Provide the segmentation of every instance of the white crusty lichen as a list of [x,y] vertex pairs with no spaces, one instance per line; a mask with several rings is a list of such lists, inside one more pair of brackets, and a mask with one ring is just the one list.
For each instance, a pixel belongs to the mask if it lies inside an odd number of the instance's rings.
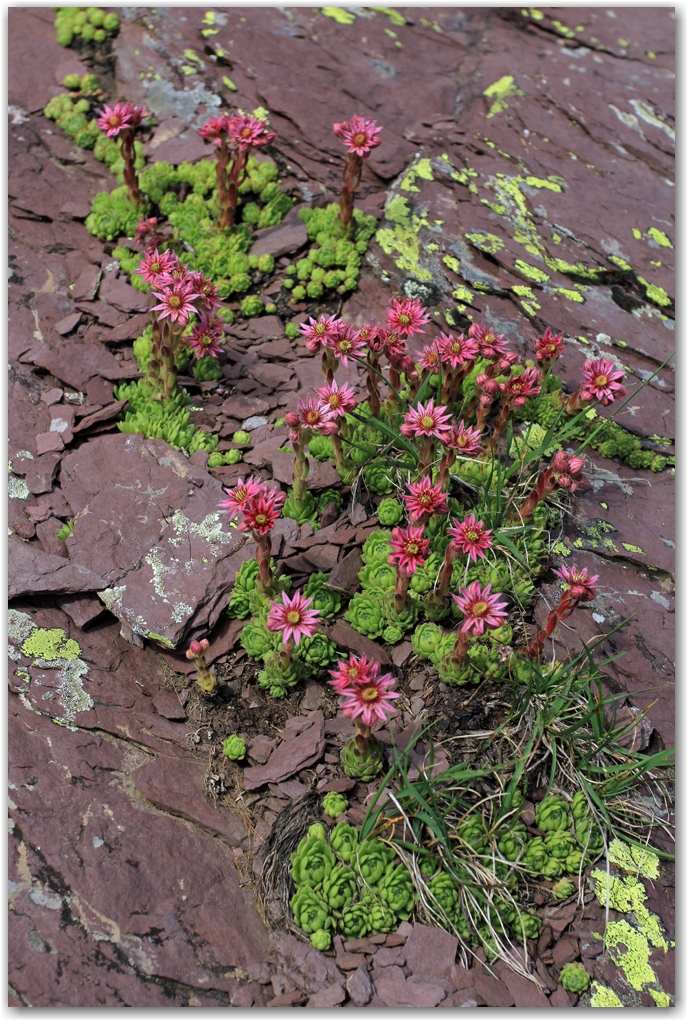
[[118,604],[121,606],[122,598],[123,595],[126,590],[126,585],[121,585],[104,590],[96,593],[105,606],[110,612],[114,612],[113,607]]
[[207,515],[201,523],[196,524],[191,521],[178,509],[173,516],[171,522],[177,537],[167,540],[175,546],[180,545],[188,535],[196,535],[204,539],[210,544],[228,544],[235,540],[235,535],[226,533],[222,530],[221,513],[214,513]]

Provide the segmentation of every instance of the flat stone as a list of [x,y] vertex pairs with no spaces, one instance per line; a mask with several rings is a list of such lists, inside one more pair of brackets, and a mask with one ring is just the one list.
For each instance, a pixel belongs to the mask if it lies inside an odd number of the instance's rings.
[[88,201],[76,199],[72,199],[62,204],[60,208],[60,212],[73,219],[80,220],[85,220],[91,212],[91,206]]
[[451,970],[455,963],[458,946],[458,939],[439,928],[430,927],[417,923],[405,946],[404,953],[408,965],[414,974],[431,977],[450,978]]
[[49,406],[59,403],[62,398],[63,390],[59,388],[53,388],[41,395],[41,400]]
[[266,765],[249,768],[244,771],[244,785],[247,790],[257,789],[268,783],[278,783],[288,778],[301,769],[313,764],[318,761],[324,750],[324,718],[321,712],[315,712],[313,725],[298,737],[284,742],[274,751]]
[[270,408],[269,402],[261,398],[248,396],[241,393],[236,393],[225,400],[222,406],[222,414],[240,420],[253,415],[265,414]]
[[413,651],[412,642],[404,641],[394,647],[392,654],[392,660],[395,666],[399,668],[405,663],[412,653]]
[[78,325],[82,318],[82,314],[79,310],[68,315],[55,324],[54,330],[61,335],[65,335],[71,332]]
[[330,572],[337,563],[339,552],[339,548],[334,545],[317,545],[304,552],[305,559],[315,567],[320,572]]
[[553,961],[559,972],[565,964],[575,961],[580,956],[579,947],[576,938],[574,941],[569,938],[564,938],[554,945],[552,951]]
[[473,986],[476,993],[483,1001],[485,1005],[499,1008],[512,1007],[514,1004],[514,1000],[506,984],[502,981],[488,974],[485,970],[477,973],[474,979]]
[[352,595],[359,588],[358,575],[363,565],[360,549],[356,548],[347,554],[332,568],[328,582],[329,586]]
[[123,324],[116,327],[108,334],[107,341],[110,345],[136,339],[141,335],[149,323],[149,316],[146,312],[130,316]]
[[266,1005],[269,1007],[282,1008],[296,1006],[306,1003],[307,997],[301,990],[294,990],[294,991],[282,994],[268,1001]]
[[324,955],[308,944],[301,942],[293,936],[285,933],[273,933],[271,940],[279,973],[308,995],[317,993],[330,984],[344,984],[344,976],[336,966],[333,959]]
[[550,1007],[570,1009],[573,1004],[569,995],[562,985],[559,985],[549,998]]
[[274,750],[276,745],[276,741],[261,734],[249,742],[247,749],[249,759],[253,765],[262,765],[266,764]]
[[533,982],[504,966],[498,968],[500,977],[508,989],[513,999],[516,1008],[537,1008],[541,1007],[550,1008],[551,1004],[544,992]]
[[[105,380],[115,381],[130,377],[130,370],[122,367],[117,359],[109,352],[97,344],[81,343],[72,341],[41,355],[34,363],[38,366],[44,368],[61,381],[80,390],[87,390],[87,385],[90,380],[98,376]],[[92,399],[88,396],[92,403],[108,403],[112,401],[111,392],[108,400]]]
[[160,688],[158,692],[153,696],[152,702],[158,714],[172,721],[184,721],[186,718],[186,713],[177,693],[167,688]]
[[353,789],[356,785],[356,781],[347,777],[342,777],[328,782],[321,788],[323,792],[329,792],[331,791],[344,793]]
[[206,663],[210,665],[234,648],[238,641],[246,620],[230,619],[223,614],[218,624],[212,633],[210,646],[206,652]]
[[451,968],[448,977],[448,979],[456,990],[460,990],[470,988],[473,986],[475,974],[474,970],[470,969],[458,964],[454,964]]
[[371,1000],[373,990],[368,971],[364,960],[353,973],[349,975],[346,981],[346,989],[353,1003],[358,1007],[366,1006]]
[[116,276],[114,272],[106,272],[103,276],[99,292],[99,298],[123,312],[128,313],[145,313],[150,306],[150,296],[135,289],[122,277]]
[[82,597],[64,596],[58,599],[60,607],[80,629],[87,627],[90,623],[99,618],[104,611],[104,606],[96,595]]
[[386,967],[393,966],[403,967],[407,961],[404,953],[398,946],[388,947],[385,946],[378,949],[373,958],[373,965],[376,970]]
[[9,599],[44,592],[48,592],[56,594],[97,591],[106,585],[103,579],[92,570],[74,561],[44,552],[37,543],[27,543],[10,536],[8,543],[8,595]]
[[445,990],[437,984],[427,983],[417,983],[406,980],[405,974],[401,968],[396,966],[390,966],[374,972],[373,976],[375,990],[378,997],[385,1000],[389,1005],[406,1005],[421,1008],[429,1008],[436,1007],[446,996]]
[[36,535],[45,553],[63,558],[68,558],[69,553],[65,542],[57,537],[57,531],[62,527],[62,521],[50,515],[45,521],[38,522],[36,525]]
[[226,807],[215,804],[204,795],[203,778],[206,768],[205,764],[178,754],[172,757],[160,757],[136,769],[133,773],[133,780],[136,787],[148,801],[157,807],[196,823],[232,846],[240,846],[246,835],[246,831],[239,817]]
[[61,435],[56,432],[49,432],[36,436],[36,450],[39,455],[51,452],[57,452],[64,449],[64,442]]
[[259,256],[265,254],[272,254],[275,258],[296,252],[306,245],[308,240],[306,224],[301,221],[294,221],[256,232],[258,237],[251,247],[250,254]]
[[320,991],[312,995],[306,1005],[306,1008],[330,1008],[338,1005],[346,999],[346,992],[340,984],[333,984]]
[[330,638],[339,646],[359,656],[364,654],[368,659],[384,665],[391,665],[391,660],[385,649],[372,640],[360,634],[347,622],[343,620],[337,620],[329,632]]
[[307,792],[308,788],[306,785],[297,780],[290,780],[277,784],[279,791],[291,799],[295,800]]
[[[275,315],[265,315],[252,318],[243,327],[241,335],[244,340],[255,341],[259,342],[276,338],[282,338],[286,340],[284,336],[284,327],[280,318]],[[259,353],[259,349],[255,349],[255,353]]]
[[[79,521],[70,540],[70,554],[74,563],[88,564],[106,579],[101,596],[105,606],[135,633],[144,636],[157,635],[177,648],[193,628],[213,629],[241,563],[252,555],[255,547],[241,534],[225,530],[217,504],[223,495],[219,483],[161,440],[145,440],[141,435],[115,434],[96,437],[63,460],[61,487]],[[121,542],[122,532],[128,536],[125,544]]]
[[87,265],[81,272],[74,285],[71,296],[74,301],[91,301],[95,299],[102,275],[100,267],[96,265]]
[[[307,481],[309,490],[315,492],[330,488],[337,488],[341,485],[341,481],[333,465],[328,462],[321,462],[310,458],[310,468]],[[294,456],[292,453],[276,453],[273,458],[272,463],[273,478],[288,485],[292,484]]]
[[83,416],[79,424],[73,427],[72,432],[79,433],[104,422],[112,420],[118,417],[122,414],[128,405],[128,399],[112,402],[106,406],[99,409],[92,414]]
[[158,147],[151,151],[150,156],[152,163],[163,161],[175,165],[185,162],[192,163],[209,156],[208,147],[196,130],[190,130],[176,137],[168,139],[160,143]]

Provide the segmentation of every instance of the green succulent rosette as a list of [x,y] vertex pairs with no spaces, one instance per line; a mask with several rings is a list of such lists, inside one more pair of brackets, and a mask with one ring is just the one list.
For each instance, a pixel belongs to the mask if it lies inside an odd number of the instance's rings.
[[580,963],[572,962],[564,965],[560,972],[559,978],[562,985],[565,990],[572,993],[581,994],[587,990],[590,984],[590,977],[584,965]]
[[396,579],[396,571],[395,567],[384,561],[377,561],[366,565],[360,570],[358,577],[361,584],[364,589],[386,591],[395,587]]
[[346,938],[350,940],[364,937],[371,929],[371,919],[369,906],[364,903],[358,902],[352,904],[344,910],[338,923],[339,929]]
[[344,617],[359,633],[372,639],[380,637],[387,623],[384,616],[382,601],[376,592],[362,592],[355,594]]
[[488,840],[484,825],[481,819],[473,816],[469,818],[458,827],[458,835],[466,844],[479,853],[486,848]]
[[365,884],[374,889],[381,880],[390,864],[395,860],[395,853],[391,848],[379,840],[372,838],[359,843],[355,857],[354,866]]
[[337,916],[357,898],[357,879],[354,871],[346,865],[336,864],[330,874],[324,881],[322,887],[322,897],[333,912]]
[[339,511],[342,509],[344,500],[340,492],[335,489],[325,489],[317,496],[317,502],[318,510],[322,511],[327,506],[332,503],[334,503]]
[[383,612],[385,621],[389,625],[401,627],[406,631],[413,627],[419,615],[420,605],[416,600],[411,597],[406,599],[404,607],[400,611],[396,609],[395,600],[395,595],[393,591],[388,591],[383,598]]
[[538,875],[542,873],[548,859],[546,848],[542,837],[535,837],[529,841],[522,859],[522,863],[524,863],[533,874]]
[[512,825],[509,829],[505,829],[500,832],[497,837],[497,844],[499,852],[509,861],[516,861],[524,849],[527,843],[525,826]]
[[380,530],[371,534],[366,540],[362,548],[361,554],[364,565],[370,564],[374,562],[387,562],[392,550],[390,545],[391,533],[389,530]]
[[298,659],[315,671],[326,668],[337,661],[338,655],[336,646],[322,631],[318,631],[310,637],[302,637],[296,653]]
[[308,523],[312,526],[317,523],[317,507],[314,498],[310,492],[306,491],[304,498],[300,501],[292,494],[287,497],[282,509],[282,516],[294,520],[300,525]]
[[346,863],[349,863],[355,859],[358,843],[358,833],[356,829],[348,823],[340,822],[331,829],[330,836],[330,842],[333,849],[337,856]]
[[570,875],[578,875],[582,869],[590,863],[590,859],[589,855],[585,855],[581,850],[573,850],[568,856],[565,861],[565,871]]
[[245,624],[241,632],[240,643],[249,656],[253,658],[264,658],[276,650],[281,643],[281,635],[277,632],[270,631],[267,627],[266,620],[259,618],[254,618]]
[[297,926],[307,934],[311,935],[319,931],[328,931],[333,925],[333,919],[330,914],[327,905],[311,887],[303,887],[298,889],[290,904],[292,915]]
[[316,573],[311,575],[301,591],[305,598],[312,598],[312,604],[310,608],[319,610],[320,618],[332,618],[340,611],[342,600],[340,594],[328,587],[329,573]]
[[249,593],[241,588],[235,587],[231,593],[229,603],[226,610],[227,615],[233,618],[240,619],[244,619],[251,615]]
[[439,654],[432,660],[442,680],[446,683],[461,686],[473,681],[476,677],[470,662],[453,663],[452,658],[452,652],[448,651]]
[[363,476],[366,484],[371,493],[375,495],[388,495],[393,492],[395,487],[388,464],[384,461],[380,460],[374,460],[363,468]]
[[322,929],[319,929],[311,934],[310,940],[313,947],[321,952],[325,952],[330,949],[332,940],[330,931]]
[[243,590],[247,592],[252,591],[256,588],[257,581],[259,573],[259,565],[256,559],[252,558],[242,563],[237,573],[235,580],[235,587]]
[[521,941],[523,934],[523,930],[526,939],[534,939],[538,938],[541,928],[542,923],[540,918],[536,915],[525,912],[522,912],[512,925],[512,929],[516,937]]
[[433,896],[449,918],[453,918],[456,914],[459,906],[459,892],[458,887],[453,878],[444,872],[440,872],[431,879],[428,884],[428,888]]
[[423,565],[418,568],[411,578],[410,585],[411,590],[421,595],[424,595],[433,589],[437,579],[438,574],[442,564],[443,557],[436,553],[431,553]]
[[386,528],[395,526],[402,520],[404,512],[402,505],[395,499],[391,498],[386,498],[381,501],[378,508],[378,519],[380,524]]
[[272,652],[264,657],[264,668],[258,675],[258,683],[260,687],[267,689],[272,697],[279,699],[285,696],[291,688],[295,686],[303,676],[303,666],[299,660],[294,657],[287,663],[282,662],[279,652]]
[[564,860],[549,856],[541,869],[540,874],[545,880],[554,880],[559,878],[564,872]]
[[555,900],[560,900],[565,899],[573,895],[575,891],[575,886],[568,878],[562,878],[552,887],[551,894]]
[[[252,616],[261,618],[266,620],[268,614],[270,599],[259,590],[255,589],[247,593],[248,604]],[[280,578],[276,585],[279,591],[283,590],[284,586],[280,583]]]
[[333,459],[334,455],[332,440],[329,436],[314,435],[311,439],[308,445],[309,454],[317,460],[322,461]]
[[422,658],[433,660],[441,644],[444,634],[443,629],[434,623],[423,623],[416,627],[411,639],[414,653]]
[[594,854],[598,853],[603,847],[603,836],[596,822],[590,816],[577,823],[575,827],[575,836],[581,847],[589,853]]
[[570,824],[570,815],[567,801],[561,795],[552,795],[543,799],[536,807],[535,814],[536,826],[544,832],[549,833],[568,829]]
[[488,631],[487,635],[490,642],[499,645],[511,645],[513,638],[512,628],[509,624],[505,624],[500,627]]
[[348,801],[346,797],[335,791],[330,791],[324,797],[322,803],[322,809],[325,815],[335,819],[344,813],[348,807]]
[[572,798],[571,810],[572,816],[575,823],[580,822],[588,818],[590,813],[589,804],[583,791],[577,791]]
[[558,831],[551,834],[545,838],[544,843],[548,854],[557,860],[564,861],[574,849],[576,849],[574,840],[571,834],[565,831]]
[[402,920],[408,920],[415,903],[415,891],[409,871],[402,864],[392,867],[388,867],[377,888],[378,896],[386,906]]
[[[319,891],[325,881],[330,875],[336,864],[335,856],[326,840],[317,835],[310,835],[301,840],[297,849],[291,856],[291,866],[290,873],[296,886],[309,888]],[[324,924],[316,927],[326,927]]]
[[232,735],[223,741],[223,754],[231,760],[239,761],[246,757],[246,745],[243,739],[236,735]]
[[326,840],[327,833],[324,825],[320,822],[315,822],[308,827],[307,838],[317,838],[322,840]]
[[340,757],[342,766],[346,775],[356,780],[368,782],[375,778],[384,769],[384,760],[382,747],[373,737],[368,740],[368,748],[366,752],[361,752],[354,737],[349,739],[342,749]]
[[440,865],[440,862],[437,857],[430,853],[426,853],[417,855],[417,865],[421,874],[426,881],[429,881],[436,873]]
[[403,628],[396,624],[390,624],[384,628],[382,635],[382,639],[385,643],[392,644],[396,644],[403,639],[405,632]]
[[370,932],[373,934],[387,933],[392,931],[398,926],[398,917],[382,900],[370,895],[368,890],[363,889],[362,893],[363,899],[369,911],[370,921]]

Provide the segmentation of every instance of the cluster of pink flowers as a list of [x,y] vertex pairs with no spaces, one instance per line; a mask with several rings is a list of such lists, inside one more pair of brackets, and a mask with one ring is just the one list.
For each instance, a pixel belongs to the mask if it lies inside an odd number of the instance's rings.
[[229,144],[243,152],[249,149],[267,145],[275,139],[276,133],[268,130],[265,122],[250,115],[240,114],[221,115],[206,122],[199,130],[200,134],[205,138],[213,141],[219,147],[224,139],[228,140]]
[[348,661],[339,660],[337,670],[329,670],[332,677],[330,684],[342,698],[341,707],[342,715],[360,721],[363,725],[371,727],[377,721],[383,722],[397,710],[389,703],[401,696],[390,688],[397,682],[391,674],[380,675],[380,667],[378,663],[368,661],[364,655],[359,658],[351,654]]
[[540,395],[541,389],[539,382],[539,372],[534,368],[527,368],[523,373],[512,376],[503,383],[499,384],[500,391],[510,405],[515,408],[523,407],[529,398]]
[[380,145],[382,141],[379,133],[384,129],[377,126],[375,121],[359,115],[354,115],[351,120],[333,124],[333,129],[336,136],[342,140],[347,147],[348,152],[362,158],[367,157],[372,149]]
[[122,131],[135,128],[141,124],[144,118],[148,116],[148,111],[143,107],[139,107],[129,102],[117,101],[112,109],[106,104],[96,121],[97,125],[105,134],[107,138],[117,137]]
[[554,335],[549,326],[542,335],[535,338],[535,353],[537,361],[542,365],[547,366],[559,358],[563,351],[564,344],[562,332],[558,334]]
[[564,488],[571,493],[575,491],[579,484],[584,483],[586,480],[582,473],[585,461],[581,458],[559,450],[554,456],[549,466],[549,471],[552,479],[558,487]]
[[141,258],[136,273],[153,286],[153,293],[159,303],[151,309],[159,313],[159,320],[169,319],[171,323],[181,326],[187,325],[191,314],[199,313],[199,320],[187,342],[198,358],[207,355],[216,357],[220,352],[223,341],[224,323],[217,317],[198,310],[195,302],[200,302],[210,313],[220,304],[217,294],[217,288],[201,272],[191,272],[186,265],[180,263],[177,255],[170,249],[161,253],[155,248]]
[[241,513],[242,518],[238,527],[241,532],[251,531],[255,535],[264,536],[272,530],[286,498],[284,493],[276,489],[270,489],[265,482],[261,482],[249,476],[245,481],[240,478],[234,488],[224,490],[227,498],[219,502],[218,507],[223,510],[231,512],[232,518]]

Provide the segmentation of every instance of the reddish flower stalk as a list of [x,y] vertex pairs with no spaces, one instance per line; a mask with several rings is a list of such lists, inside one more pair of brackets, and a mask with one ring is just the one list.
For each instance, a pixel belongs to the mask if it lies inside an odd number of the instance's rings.
[[247,170],[248,154],[250,150],[270,143],[276,136],[275,132],[268,131],[264,122],[249,115],[241,114],[222,115],[207,122],[198,130],[204,138],[213,140],[218,150],[216,168],[217,202],[220,210],[219,225],[221,229],[229,229],[233,224],[235,213],[238,203],[239,189],[245,178]]
[[192,641],[186,653],[187,659],[194,662],[197,672],[197,683],[200,689],[206,694],[210,695],[215,692],[217,681],[215,674],[207,665],[205,661],[205,652],[209,646],[209,642],[206,638],[199,641]]
[[334,380],[331,384],[327,384],[316,391],[322,402],[323,406],[329,408],[337,430],[331,434],[337,468],[341,472],[346,471],[346,464],[340,434],[342,427],[345,423],[346,412],[355,409],[357,403],[352,390],[346,383],[340,388]]
[[297,591],[291,598],[285,592],[281,595],[282,603],[271,602],[267,623],[268,629],[282,633],[282,649],[279,656],[279,666],[285,670],[290,664],[295,646],[299,644],[302,637],[311,637],[315,632],[317,628],[316,624],[320,611],[316,609],[310,609],[313,598],[304,598],[301,592]]
[[368,348],[366,357],[367,373],[366,384],[369,397],[369,407],[372,417],[379,417],[381,406],[381,399],[379,391],[379,356],[383,350],[382,331],[379,325],[373,326],[369,323],[365,323],[358,331],[358,337]]
[[586,568],[580,569],[574,566],[567,568],[564,564],[559,571],[554,571],[568,586],[562,596],[558,606],[550,611],[544,628],[537,633],[528,646],[527,652],[530,657],[535,658],[540,656],[546,639],[552,634],[558,622],[567,619],[579,604],[592,601],[596,598],[598,574],[589,578]]
[[499,386],[502,395],[505,399],[502,409],[495,422],[490,445],[491,450],[494,454],[498,448],[499,439],[506,427],[513,410],[524,406],[529,398],[539,395],[542,387],[538,384],[539,374],[535,368],[528,368],[523,373],[513,376]]
[[309,471],[309,463],[306,457],[306,448],[314,432],[326,436],[332,436],[337,430],[337,424],[329,405],[315,399],[312,395],[308,394],[305,402],[299,399],[297,412],[290,412],[285,416],[287,424],[291,430],[289,437],[294,451],[293,488],[294,497],[299,504],[307,497],[307,478]]
[[247,479],[245,483],[239,482],[234,490],[225,490],[230,498],[220,503],[220,507],[239,511],[242,516],[238,530],[245,532],[250,531],[256,545],[256,558],[259,568],[256,586],[259,591],[269,595],[273,588],[273,579],[271,567],[271,555],[272,547],[270,534],[279,515],[286,498],[285,494],[275,489],[269,489],[266,483],[256,483],[254,479]]
[[446,435],[451,432],[450,416],[445,406],[434,406],[434,402],[431,398],[425,406],[418,402],[417,408],[410,408],[404,417],[404,422],[400,427],[401,433],[408,438],[417,438],[423,440],[419,468],[421,474],[429,474],[434,457],[435,439],[443,440]]
[[97,119],[97,126],[104,131],[107,138],[119,138],[121,151],[124,162],[124,181],[127,187],[129,201],[136,205],[140,205],[142,201],[135,164],[136,157],[135,150],[135,131],[148,114],[144,107],[138,107],[131,103],[118,101],[112,110],[106,105]]
[[535,486],[525,502],[516,513],[512,515],[511,520],[526,520],[531,515],[538,503],[560,488],[566,489],[572,493],[581,484],[587,481],[581,473],[585,463],[581,458],[570,455],[560,450],[553,458],[548,467],[541,469]]
[[360,182],[364,158],[368,157],[371,150],[382,143],[379,134],[383,128],[378,128],[375,121],[355,114],[349,122],[334,123],[333,127],[334,133],[347,145],[348,157],[343,174],[343,186],[340,199],[340,209],[338,219],[343,229],[348,232],[351,228],[354,204],[354,194]]

